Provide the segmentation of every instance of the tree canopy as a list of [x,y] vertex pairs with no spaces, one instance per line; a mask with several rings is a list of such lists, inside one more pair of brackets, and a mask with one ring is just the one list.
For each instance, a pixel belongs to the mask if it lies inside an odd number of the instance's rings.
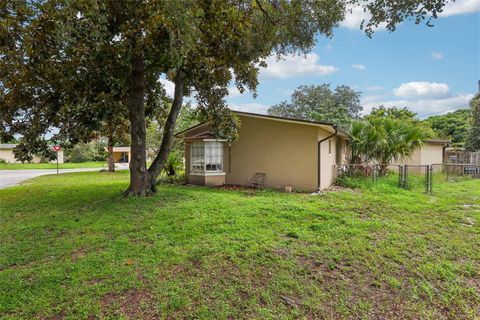
[[360,92],[356,91],[345,85],[338,86],[333,90],[330,89],[330,84],[321,84],[323,85],[300,86],[292,93],[290,101],[284,101],[268,109],[269,114],[277,116],[317,121],[324,121],[331,122],[342,127],[346,128],[352,119],[359,118],[362,107],[360,103]]
[[400,120],[411,121],[413,122],[418,121],[416,113],[412,111],[405,107],[402,108],[398,107],[385,107],[383,105],[373,108],[372,111],[364,118],[381,118],[386,117]]
[[429,124],[421,120],[417,117],[417,113],[410,110],[406,107],[385,107],[382,105],[372,109],[372,111],[367,115],[364,118],[368,120],[381,118],[385,118],[397,120],[410,123],[420,127],[423,132],[424,138],[431,138],[438,137],[438,134],[433,130]]
[[[232,139],[236,137],[237,120],[225,105],[229,85],[233,80],[241,93],[247,88],[254,93],[258,82],[258,71],[272,53],[280,57],[286,54],[307,52],[314,46],[318,34],[331,36],[333,28],[345,17],[347,6],[362,6],[371,13],[371,18],[362,25],[369,36],[380,23],[385,23],[388,30],[393,31],[397,24],[407,19],[429,23],[442,9],[447,0],[415,0],[404,2],[377,0],[366,2],[360,0],[342,1],[308,1],[252,0],[239,1],[209,0],[126,1],[66,0],[7,0],[0,3],[0,133],[2,140],[8,140],[15,134],[22,134],[22,145],[27,153],[34,153],[46,148],[40,143],[33,143],[54,127],[60,131],[52,136],[52,140],[73,142],[87,140],[115,115],[128,120],[130,127],[132,157],[130,163],[130,185],[124,194],[142,196],[156,192],[155,182],[169,154],[176,122],[185,95],[195,97],[202,118],[210,120],[219,134]],[[148,170],[146,164],[146,120],[163,107],[168,112],[158,153]],[[173,101],[169,104],[162,103],[166,92],[160,81],[161,76],[173,81],[175,87]]]
[[464,147],[467,137],[470,125],[471,113],[470,109],[462,109],[450,112],[443,115],[439,115],[431,116],[422,122],[432,128],[435,133],[437,137],[442,138],[451,139],[453,146],[458,147]]

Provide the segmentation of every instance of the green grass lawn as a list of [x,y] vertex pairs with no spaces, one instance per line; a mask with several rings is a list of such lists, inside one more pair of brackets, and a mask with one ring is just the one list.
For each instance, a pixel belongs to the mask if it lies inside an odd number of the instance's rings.
[[[57,169],[57,164],[55,163],[0,163],[0,170],[12,170],[33,169]],[[72,163],[65,163],[59,164],[59,169],[85,168],[97,168],[107,167],[107,163],[104,161],[100,161],[96,162],[92,162]]]
[[157,318],[182,319],[474,319],[480,316],[480,180],[438,184],[432,196],[410,190],[398,189],[394,180],[365,185],[362,189],[329,192],[319,196],[280,193],[269,191],[228,190],[185,186],[160,186],[158,195],[146,199],[122,198],[120,193],[128,184],[128,172],[107,173],[90,172],[40,177],[25,185],[0,190],[0,318],[7,319],[62,319],[111,318],[153,319]]

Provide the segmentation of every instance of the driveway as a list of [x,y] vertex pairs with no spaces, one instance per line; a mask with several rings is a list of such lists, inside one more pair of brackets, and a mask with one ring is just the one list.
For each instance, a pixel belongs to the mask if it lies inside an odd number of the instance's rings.
[[[39,176],[51,174],[56,174],[56,169],[29,169],[27,170],[0,170],[0,189],[6,188],[10,186],[13,186],[25,181]],[[94,171],[98,171],[102,168],[77,168],[75,169],[60,169],[59,173],[79,172]]]

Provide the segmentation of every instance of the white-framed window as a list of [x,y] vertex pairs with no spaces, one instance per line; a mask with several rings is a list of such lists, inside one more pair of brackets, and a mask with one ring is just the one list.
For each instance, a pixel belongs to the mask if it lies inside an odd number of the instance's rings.
[[215,141],[202,141],[198,142],[193,142],[191,145],[191,164],[190,168],[192,173],[215,172],[223,172],[223,143]]

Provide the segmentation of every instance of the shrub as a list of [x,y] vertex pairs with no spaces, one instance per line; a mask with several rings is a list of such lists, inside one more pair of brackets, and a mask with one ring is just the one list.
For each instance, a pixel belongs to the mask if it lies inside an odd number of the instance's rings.
[[159,178],[157,182],[157,185],[163,184],[168,185],[183,185],[185,182],[185,174],[184,172],[180,173],[177,172],[175,175],[171,175],[171,176],[164,174],[162,174]]

